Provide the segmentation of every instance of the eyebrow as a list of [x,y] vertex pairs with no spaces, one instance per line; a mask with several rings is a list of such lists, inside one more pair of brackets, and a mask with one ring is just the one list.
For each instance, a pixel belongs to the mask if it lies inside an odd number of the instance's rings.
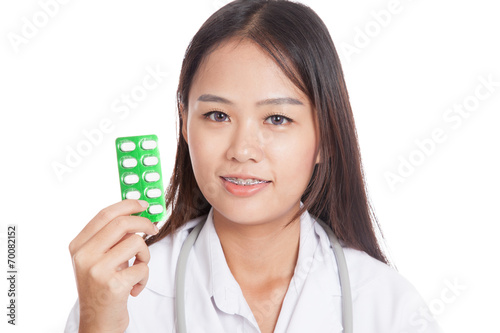
[[[277,105],[286,104],[299,105],[303,105],[303,103],[297,99],[289,97],[282,97],[280,98],[272,98],[263,100],[256,103],[257,106],[266,105]],[[234,105],[234,103],[225,98],[211,94],[203,94],[196,100],[204,102],[216,102],[230,105]]]

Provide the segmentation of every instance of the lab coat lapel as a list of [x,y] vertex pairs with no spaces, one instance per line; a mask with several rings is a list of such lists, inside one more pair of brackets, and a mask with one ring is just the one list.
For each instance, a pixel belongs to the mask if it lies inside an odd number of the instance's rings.
[[289,323],[278,322],[275,332],[319,332],[342,332],[341,313],[341,291],[338,279],[331,280],[330,276],[337,276],[337,266],[326,234],[322,227],[315,222],[309,213],[305,212],[301,218],[301,247],[294,276],[290,284],[298,294],[293,305],[284,302],[283,306],[293,306],[293,309],[283,309],[291,312],[291,318]]
[[292,313],[290,321],[287,328],[279,331],[291,333],[296,332],[342,332],[341,313],[341,296],[333,292],[332,284],[335,284],[335,281],[324,281],[321,275],[313,273],[307,279],[304,284]]

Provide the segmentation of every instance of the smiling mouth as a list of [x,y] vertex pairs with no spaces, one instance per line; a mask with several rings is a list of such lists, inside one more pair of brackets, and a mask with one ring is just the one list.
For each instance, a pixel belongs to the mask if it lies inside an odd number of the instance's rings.
[[230,177],[220,177],[227,181],[237,185],[244,186],[248,186],[260,184],[264,183],[268,183],[271,181],[267,181],[256,179],[246,179]]

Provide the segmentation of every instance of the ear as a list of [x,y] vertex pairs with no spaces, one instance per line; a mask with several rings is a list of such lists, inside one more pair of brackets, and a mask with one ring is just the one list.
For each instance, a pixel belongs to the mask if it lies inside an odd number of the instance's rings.
[[182,104],[180,107],[179,113],[180,111],[179,116],[180,116],[182,121],[182,125],[181,132],[183,137],[187,144],[188,140],[187,133],[187,113]]
[[315,164],[318,164],[322,162],[321,153],[321,152],[322,151],[318,150],[317,156]]

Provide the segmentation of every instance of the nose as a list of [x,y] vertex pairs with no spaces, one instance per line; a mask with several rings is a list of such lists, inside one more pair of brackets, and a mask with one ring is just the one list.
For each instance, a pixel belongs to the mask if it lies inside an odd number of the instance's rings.
[[242,125],[242,126],[235,127],[226,155],[229,160],[235,160],[241,163],[251,160],[258,163],[264,158],[264,154],[261,140],[259,138],[259,129],[251,124]]

